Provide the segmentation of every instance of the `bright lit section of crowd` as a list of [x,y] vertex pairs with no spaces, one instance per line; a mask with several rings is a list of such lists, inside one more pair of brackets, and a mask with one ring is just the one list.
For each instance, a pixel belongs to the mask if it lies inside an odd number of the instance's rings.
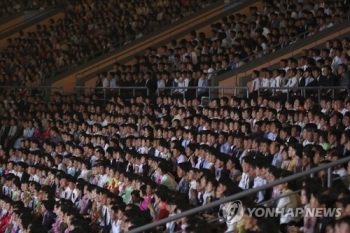
[[[118,38],[113,38],[113,30],[104,40],[92,39],[88,50],[69,44],[66,36],[54,38],[38,64],[31,62],[34,56],[23,57],[16,51],[32,45],[31,38],[18,38],[8,47],[0,68],[5,75],[0,75],[0,85],[14,86],[21,85],[24,89],[14,91],[11,87],[0,91],[0,233],[125,233],[231,196],[331,163],[350,156],[350,42],[348,38],[329,40],[322,49],[314,48],[303,51],[300,57],[281,60],[279,69],[268,68],[253,71],[249,98],[214,94],[209,96],[209,87],[214,74],[225,74],[312,35],[342,22],[343,8],[349,2],[337,1],[280,1],[273,6],[266,6],[261,14],[253,6],[249,25],[245,15],[225,16],[220,24],[214,24],[211,37],[192,31],[190,40],[172,41],[173,47],[148,48],[144,55],[136,57],[136,65],[116,64],[112,71],[102,71],[97,78],[94,94],[64,95],[52,92],[49,102],[44,102],[38,94],[45,75],[61,67],[60,74],[66,71],[67,65],[95,58],[96,52],[104,49],[108,52],[150,32],[153,24],[141,25],[149,18],[143,15],[155,8],[156,21],[173,22],[181,10],[183,16],[194,12],[195,4],[190,1],[167,1],[152,3],[125,3],[124,8],[136,9],[140,17],[132,26],[129,18],[120,23],[118,13],[112,14],[102,25],[102,29],[111,22],[119,25],[115,28],[126,31]],[[193,214],[141,232],[150,233],[230,233],[350,233],[350,162],[332,167],[294,181],[282,183],[231,202]],[[59,32],[66,27],[71,40],[76,42],[99,34],[100,28],[94,25],[109,7],[118,5],[117,0],[88,6],[69,1],[67,17],[56,26],[50,26],[50,30]],[[75,36],[70,22],[77,22],[76,14],[89,15],[83,35]],[[123,89],[120,93],[102,89],[120,86],[148,87],[149,95],[141,91],[133,95]],[[300,91],[292,88],[301,87],[320,88],[326,86],[339,86],[337,90],[329,89]],[[42,38],[40,30],[30,36]],[[240,208],[235,212],[229,212],[234,204]],[[285,33],[287,24],[296,29]],[[13,5],[16,9],[22,1],[14,1]],[[29,5],[37,6],[39,1],[30,1]],[[273,97],[272,88],[280,88]],[[198,1],[204,6],[212,1]],[[192,90],[187,87],[197,87],[199,92]],[[300,37],[308,28],[310,33]],[[167,9],[168,13],[164,15],[162,9]],[[178,88],[172,93],[169,88]]]
[[[148,223],[155,222],[182,212],[249,189],[258,187],[293,174],[336,161],[350,154],[350,116],[348,99],[324,97],[319,107],[310,96],[304,100],[300,97],[283,102],[275,98],[260,96],[256,99],[232,97],[213,98],[207,106],[202,106],[199,99],[184,100],[182,95],[151,97],[138,96],[127,101],[120,98],[112,98],[103,109],[100,103],[91,96],[63,96],[58,93],[52,96],[52,103],[46,104],[31,96],[0,95],[1,129],[0,171],[1,177],[1,194],[0,232],[104,232],[113,233],[126,232]],[[323,218],[282,215],[275,218],[257,217],[246,212],[235,226],[235,232],[275,232],[349,232],[349,193],[348,165],[334,167],[332,176],[344,178],[334,182],[331,188],[327,187],[327,170],[296,182],[286,183],[241,199],[243,206],[251,208],[267,200],[274,200],[263,205],[272,208],[341,208],[341,215]],[[219,216],[222,208],[218,207],[158,227],[149,232],[226,232],[227,223],[220,221],[209,222]],[[278,196],[302,189],[297,193],[278,199]],[[346,231],[332,231],[340,228]]]

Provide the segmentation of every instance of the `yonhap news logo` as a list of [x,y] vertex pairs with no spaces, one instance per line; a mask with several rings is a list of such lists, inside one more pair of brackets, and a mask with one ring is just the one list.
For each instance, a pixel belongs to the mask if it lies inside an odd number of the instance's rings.
[[244,212],[243,206],[241,201],[238,200],[238,201],[229,202],[225,204],[223,210],[223,214],[225,219],[228,224],[232,224],[239,221],[243,218]]
[[262,207],[244,207],[241,201],[236,201],[232,202],[229,202],[224,205],[223,212],[223,216],[228,224],[232,224],[238,222],[243,218],[244,214],[250,217],[263,218],[277,218],[282,216],[285,217],[297,218],[301,218],[305,216],[310,217],[320,218],[325,217],[333,217],[337,218],[341,217],[342,213],[341,208],[307,208],[303,207],[291,208],[271,208],[260,206]]

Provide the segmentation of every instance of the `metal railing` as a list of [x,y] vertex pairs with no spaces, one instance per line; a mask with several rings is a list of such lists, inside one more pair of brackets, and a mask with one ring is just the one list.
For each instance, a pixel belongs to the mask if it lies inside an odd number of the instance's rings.
[[130,233],[139,233],[151,229],[153,229],[158,226],[164,225],[169,222],[174,221],[181,218],[197,214],[203,211],[219,206],[228,202],[235,201],[239,200],[247,196],[253,195],[259,192],[259,191],[263,191],[274,187],[278,185],[299,179],[305,177],[323,170],[328,170],[327,179],[327,186],[330,187],[332,186],[332,168],[338,165],[346,164],[350,161],[350,157],[346,157],[330,163],[298,173],[292,175],[253,189],[246,190],[240,193],[209,203],[205,205],[194,208],[189,210],[152,223],[127,231]]
[[[109,50],[103,49],[94,53],[94,54],[80,60],[78,62],[82,64],[77,64],[78,60],[72,65],[68,65],[65,67],[60,68],[54,71],[44,75],[46,77],[50,77],[51,78],[56,76],[57,75],[62,73],[61,71],[65,72],[75,67],[85,63],[91,60],[113,51],[123,46],[125,46],[125,41],[123,41],[113,45],[112,49]],[[222,1],[223,6],[231,5],[235,4],[236,6],[241,4],[245,2],[246,1],[238,0],[231,0],[227,1]],[[139,38],[132,38],[134,39],[129,42],[132,42],[144,39],[145,36],[155,32],[154,28],[147,34],[143,34],[143,36]],[[156,30],[159,31],[166,30],[164,29],[173,23],[175,23],[170,21],[161,26],[160,30]],[[213,2],[207,1],[211,3],[207,5],[203,8],[201,10],[205,9],[209,9],[213,4],[218,3],[215,1],[211,1]],[[188,19],[192,16],[192,14],[189,15],[183,18]],[[83,76],[84,76],[85,72],[83,72],[76,75]],[[117,59],[116,58],[112,58],[105,62],[107,62],[113,60]],[[98,69],[96,70],[100,70],[101,65],[97,65]],[[90,69],[90,70],[97,67],[95,65],[94,67]],[[175,21],[176,22],[180,20]],[[156,38],[159,39],[159,37]],[[192,12],[195,13],[197,12]],[[77,81],[77,76],[76,79]]]
[[[233,90],[233,95],[237,96],[237,90],[243,90],[246,92],[245,96],[249,99],[249,89],[246,87],[234,87],[210,86],[206,87],[165,87],[160,90],[155,91],[159,95],[164,91],[169,90],[171,95],[176,93],[181,94],[185,97],[186,91],[189,89],[194,89],[197,98],[199,94],[198,91],[200,89],[205,89],[206,91],[204,96],[208,96],[210,100],[213,95],[212,91],[217,90],[221,90],[221,97],[225,96],[225,90]],[[103,95],[102,99],[105,105],[107,103],[107,99],[109,94],[116,94],[115,90],[120,97],[121,94],[121,90],[132,90],[132,96],[135,97],[136,95],[136,90],[146,90],[147,96],[153,93],[149,93],[149,89],[147,87],[127,86],[129,87],[124,86],[118,87],[93,87],[79,86],[75,86],[76,93],[78,94],[78,98],[81,94],[81,90],[88,91],[88,94],[96,94]],[[185,90],[182,92],[175,92],[178,90]]]
[[347,90],[349,96],[350,92],[349,91],[349,87],[345,86],[321,86],[319,87],[259,87],[258,92],[259,97],[262,90],[263,91],[272,91],[272,96],[276,96],[276,91],[285,91],[287,92],[282,92],[287,95],[287,99],[289,99],[290,95],[294,93],[290,93],[290,91],[296,91],[298,92],[294,92],[299,95],[298,90],[300,90],[301,97],[302,96],[307,98],[307,94],[316,94],[317,91],[318,104],[319,102],[320,104],[322,98],[321,94],[322,90],[331,90],[332,92],[332,97],[335,98],[335,90],[339,90],[343,89]]
[[34,86],[30,87],[22,86],[0,86],[0,93],[4,93],[4,91],[5,91],[12,94],[16,96],[18,94],[25,96],[26,95],[40,97],[43,102],[50,102],[50,96],[53,92],[57,92],[61,94],[63,94],[63,87],[59,86]]
[[75,86],[76,93],[78,94],[77,96],[79,97],[81,93],[80,92],[79,90],[88,90],[90,93],[91,94],[103,95],[103,98],[99,100],[103,100],[104,104],[108,103],[107,102],[107,99],[109,94],[115,94],[115,91],[117,91],[119,96],[121,95],[121,90],[132,90],[132,96],[135,97],[136,95],[136,90],[146,91],[148,97],[149,93],[149,89],[146,87],[129,86],[113,87],[91,87],[79,86]]
[[213,94],[212,91],[215,90],[221,90],[221,96],[222,98],[225,94],[225,90],[233,90],[233,95],[236,96],[237,96],[237,90],[245,90],[246,92],[245,96],[248,98],[249,98],[249,91],[248,87],[238,87],[230,86],[226,87],[222,86],[217,86],[197,87],[199,86],[194,87],[190,86],[192,87],[166,87],[162,88],[159,90],[157,90],[158,95],[161,94],[162,91],[166,90],[170,90],[170,94],[176,94],[174,93],[182,94],[185,98],[185,95],[188,90],[192,90],[195,89],[195,93],[197,98],[199,94],[199,90],[204,90],[202,93],[205,95],[203,96],[208,96],[210,100]]
[[[41,9],[41,6],[37,5],[39,6],[21,6],[21,8],[17,9],[12,9],[14,10],[7,15],[7,16],[0,18],[0,20],[7,20],[14,16],[15,15],[25,13],[27,11],[36,11]],[[60,5],[49,5],[43,10],[47,10],[50,9],[55,8]]]
[[52,4],[54,5],[49,5],[45,8],[42,9],[42,6],[25,6],[21,9],[24,11],[31,11],[42,10],[40,9],[44,10],[55,9],[63,7],[64,3],[64,1],[62,1],[63,3],[62,5],[61,1],[57,1],[59,2]]
[[[0,32],[2,33],[6,31],[15,27],[17,27],[25,23],[26,22],[31,21],[33,19],[40,17],[42,15],[46,14],[46,12],[42,12],[38,15],[35,15],[30,17],[27,19],[23,19],[23,21],[21,21],[13,25],[8,26],[8,27],[1,30]],[[8,20],[8,21],[12,20],[11,17],[6,18],[0,19],[3,20]],[[21,12],[23,13],[22,15],[25,13]]]
[[[275,202],[280,199],[284,197],[288,197],[294,194],[300,193],[301,191],[301,189],[298,189],[298,190],[291,192],[289,192],[285,194],[280,195],[272,199],[265,201],[257,203],[258,206],[265,206],[271,203]],[[333,181],[345,179],[348,179],[350,176],[350,174],[348,174],[348,175],[336,177],[333,179],[331,180]],[[225,220],[225,218],[223,217],[219,217],[217,218],[211,219],[207,222],[211,223],[213,222]],[[327,181],[327,187],[330,188],[330,186],[328,186],[332,183]],[[330,175],[332,171],[330,170],[328,170],[328,172]],[[313,177],[313,174],[310,174],[310,177]],[[179,233],[182,231],[177,231],[179,232],[175,232],[175,233]],[[329,178],[328,176],[327,178]]]
[[[258,203],[256,204],[259,206],[265,206],[271,203],[275,202],[280,199],[286,197],[296,194],[299,194],[301,191],[301,189],[298,190],[289,192],[285,194],[280,195],[272,199]],[[207,222],[212,223],[218,221],[223,221],[226,219],[223,217],[219,217],[217,218],[211,219]],[[340,179],[344,179],[350,177],[350,174],[340,177],[333,178],[332,181],[335,181]],[[178,231],[174,233],[179,233],[183,231]],[[313,174],[310,174],[311,177],[313,177]],[[332,172],[328,170],[328,174],[330,172]],[[326,185],[329,187],[330,187],[329,184]]]
[[[288,192],[290,193],[280,195],[273,199],[268,200],[263,202],[258,203],[257,205],[265,205],[280,199],[284,197],[285,197],[298,193],[302,192],[301,191],[301,189],[291,192]],[[332,181],[334,181],[347,178],[350,177],[350,174],[347,175],[333,178]],[[331,187],[331,183],[328,183],[328,179],[327,182],[327,187],[329,188]],[[329,173],[329,169],[328,171],[327,175]],[[311,173],[311,177],[313,177],[312,175]]]
[[[244,64],[243,66],[250,63],[251,61],[249,60],[253,57],[261,56],[261,58],[264,56],[276,51],[277,50],[281,49],[283,48],[279,48],[285,43],[278,43],[278,44],[268,48],[264,51],[260,51],[244,58],[240,59],[242,61],[250,61],[250,62]],[[289,44],[283,47],[284,48],[285,48],[299,41],[295,39],[301,38],[302,39],[308,37],[308,35],[316,30],[319,30],[323,25],[320,26],[316,27],[308,30],[295,36],[288,39]],[[235,74],[237,82],[239,79],[237,78],[243,74],[246,74],[242,76],[244,77],[248,76],[247,72],[251,71],[251,69],[248,71],[249,70]],[[342,16],[339,16],[339,19],[346,20],[350,20],[350,12],[349,12]],[[271,60],[269,60],[268,63],[267,67],[271,66]],[[325,29],[321,31],[325,31],[328,29],[333,28],[335,24],[331,27]],[[264,54],[265,51],[268,51],[268,54]],[[292,56],[295,56],[294,52],[292,52]],[[242,83],[240,83],[240,86],[242,86]],[[315,34],[310,35],[311,36]],[[255,61],[255,60],[256,59],[252,60]],[[316,40],[315,43],[317,42]]]

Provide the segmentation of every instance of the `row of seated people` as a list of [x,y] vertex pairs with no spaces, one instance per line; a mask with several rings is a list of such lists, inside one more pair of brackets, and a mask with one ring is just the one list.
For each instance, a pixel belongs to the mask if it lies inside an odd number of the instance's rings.
[[[344,86],[345,88],[335,90],[336,93],[341,96],[347,96],[350,89],[350,58],[349,54],[350,48],[350,38],[343,38],[342,40],[338,39],[327,41],[323,49],[317,49],[303,50],[302,55],[296,58],[284,59],[280,60],[280,67],[274,70],[264,69],[260,71],[254,70],[252,77],[253,81],[250,87],[251,89],[251,93],[257,94],[259,88],[263,93],[265,88],[278,88],[277,93],[285,93],[290,91],[295,94],[300,90],[293,90],[293,87],[337,87]],[[333,95],[333,89],[321,89],[321,95]],[[311,90],[307,93],[317,95],[317,90]],[[271,90],[265,90],[267,94],[271,93]],[[289,89],[283,89],[283,87],[287,87]]]
[[[93,96],[63,96],[58,93],[52,95],[51,104],[41,103],[31,96],[0,95],[1,137],[0,162],[0,232],[39,233],[43,232],[92,233],[96,232],[121,233],[180,213],[198,206],[203,206],[249,189],[258,187],[288,176],[336,161],[350,155],[350,106],[349,98],[326,99],[320,109],[312,97],[285,100],[261,96],[249,99],[234,96],[211,99],[208,106],[202,106],[198,98],[187,100],[181,96],[161,95],[155,98],[143,95],[127,100],[115,95],[104,107]],[[349,232],[349,164],[334,166],[333,171],[325,170],[297,182],[284,183],[267,190],[246,196],[240,200],[246,212],[236,224],[217,221],[207,224],[220,214],[225,207],[209,209],[145,232],[199,232],[205,233],[222,232],[269,232],[273,233],[318,232]],[[271,217],[248,211],[259,207],[265,201],[265,206],[286,210],[280,215]],[[324,207],[340,209],[339,213],[331,216],[319,215],[302,215],[304,207],[311,213]],[[339,178],[327,189],[327,177]]]
[[2,50],[2,57],[5,61],[5,67],[2,67],[4,73],[9,76],[10,82],[17,75],[15,79],[23,81],[26,76],[32,77],[39,73],[42,79],[65,72],[70,68],[75,67],[126,44],[147,34],[172,23],[210,5],[213,1],[209,0],[197,1],[154,1],[156,2],[143,1],[136,3],[125,1],[118,1],[114,0],[106,2],[85,0],[83,1],[68,1],[67,4],[65,17],[57,20],[52,19],[49,25],[37,25],[36,30],[26,33],[20,32],[20,36],[16,38],[9,38],[7,47]]
[[[264,88],[270,88],[275,87],[279,88],[276,93],[285,93],[291,91],[292,87],[345,86],[348,88],[338,89],[334,92],[342,96],[347,96],[350,88],[349,70],[350,62],[350,58],[348,54],[350,41],[347,37],[341,40],[327,41],[324,49],[321,50],[317,49],[304,50],[300,57],[280,60],[280,68],[272,70],[265,68],[260,71],[254,70],[252,77],[253,81],[250,87],[250,93],[254,95],[258,94],[259,89],[266,94],[271,94],[272,90],[264,90]],[[180,62],[176,68],[172,67],[171,63],[167,63],[167,58],[162,56],[157,56],[155,50],[150,49],[146,52],[151,59],[153,63],[148,62],[147,56],[136,57],[140,65],[127,66],[116,63],[112,72],[102,72],[97,75],[96,87],[110,88],[135,86],[138,87],[147,87],[150,95],[164,92],[171,93],[170,89],[164,89],[164,87],[173,88],[172,92],[186,95],[187,97],[196,93],[195,89],[185,89],[188,87],[198,87],[197,96],[202,96],[208,94],[208,86],[210,86],[211,78],[215,71],[222,72],[222,70],[215,67],[216,63],[209,61],[200,62],[198,67],[186,62]],[[334,91],[327,89],[321,91],[322,95],[332,95]],[[317,96],[317,91],[314,90],[307,93]],[[292,94],[298,94],[300,90],[292,90]],[[200,56],[198,60],[201,61],[204,56]],[[281,89],[286,86],[289,89]]]
[[[190,40],[172,40],[171,47],[165,46],[158,48],[148,48],[141,57],[136,55],[134,65],[122,64],[116,64],[110,72],[97,75],[97,82],[99,87],[115,87],[129,81],[128,85],[134,83],[142,87],[148,78],[147,71],[151,72],[151,82],[153,77],[153,87],[149,84],[152,93],[157,89],[156,82],[164,76],[167,87],[179,86],[185,88],[192,77],[198,79],[203,75],[208,83],[213,74],[219,75],[233,70],[266,54],[296,42],[292,37],[308,31],[308,27],[314,27],[321,30],[323,24],[318,19],[332,18],[327,23],[328,27],[342,21],[341,15],[347,13],[347,6],[338,1],[334,1],[321,6],[313,3],[292,5],[267,5],[259,14],[256,7],[250,7],[250,16],[238,14],[223,18],[221,23],[212,24],[212,35],[206,35],[202,32],[190,31]],[[321,52],[314,51],[306,56],[316,55]],[[175,82],[166,83],[169,76]],[[162,75],[163,71],[171,72],[169,75]],[[286,10],[281,13],[276,13],[280,8]],[[298,39],[304,38],[309,35],[305,35]],[[160,88],[164,84],[160,81]],[[179,92],[186,92],[182,88]],[[296,15],[296,11],[301,13]]]

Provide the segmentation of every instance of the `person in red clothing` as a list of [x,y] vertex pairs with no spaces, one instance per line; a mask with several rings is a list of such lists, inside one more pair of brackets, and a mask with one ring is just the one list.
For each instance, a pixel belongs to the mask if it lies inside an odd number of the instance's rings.
[[1,214],[2,216],[0,220],[0,233],[5,233],[6,229],[7,229],[8,225],[10,222],[12,215],[12,201],[10,198],[6,197],[5,198],[1,200],[1,207],[3,212]]
[[43,127],[41,133],[41,140],[50,139],[51,135],[51,131],[50,122],[48,121],[44,121],[43,123]]
[[154,204],[150,203],[148,205],[151,215],[153,218],[154,222],[155,222],[168,217],[169,216],[169,212],[166,208],[166,202],[168,198],[168,191],[158,190],[155,193],[155,202]]

